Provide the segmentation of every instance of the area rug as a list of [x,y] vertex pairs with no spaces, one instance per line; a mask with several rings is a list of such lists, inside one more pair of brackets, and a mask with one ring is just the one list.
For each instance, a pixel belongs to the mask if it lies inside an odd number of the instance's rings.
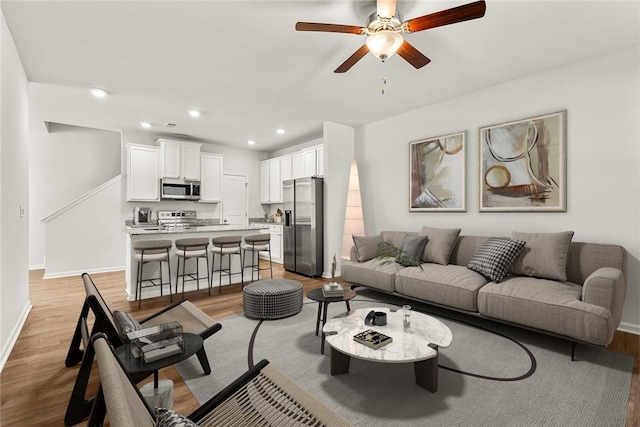
[[[632,357],[597,347],[578,345],[573,363],[570,357],[570,342],[540,334],[442,310],[435,314],[433,308],[412,302],[414,309],[430,313],[444,322],[451,329],[454,338],[451,347],[441,349],[439,357],[439,389],[434,394],[416,385],[412,364],[384,364],[352,359],[349,374],[330,376],[330,350],[327,344],[324,355],[320,353],[320,338],[314,334],[317,304],[306,299],[302,312],[290,318],[260,322],[237,315],[219,319],[224,328],[205,343],[212,370],[211,375],[205,377],[195,357],[175,366],[200,404],[204,403],[245,371],[250,361],[267,360],[356,426],[517,426],[624,426],[633,361]],[[351,308],[386,307],[394,309],[405,301],[377,293],[364,291],[351,301]],[[329,317],[346,311],[345,303],[329,304]],[[249,354],[250,342],[255,331],[253,354]]]

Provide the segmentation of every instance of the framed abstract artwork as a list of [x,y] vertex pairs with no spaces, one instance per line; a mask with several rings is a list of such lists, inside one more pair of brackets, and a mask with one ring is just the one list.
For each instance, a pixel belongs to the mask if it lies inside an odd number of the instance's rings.
[[533,211],[566,212],[566,110],[558,112],[497,125],[480,128],[480,211]]
[[410,212],[447,211],[466,211],[465,181],[466,153],[465,131],[458,133],[415,141],[410,143],[410,190]]

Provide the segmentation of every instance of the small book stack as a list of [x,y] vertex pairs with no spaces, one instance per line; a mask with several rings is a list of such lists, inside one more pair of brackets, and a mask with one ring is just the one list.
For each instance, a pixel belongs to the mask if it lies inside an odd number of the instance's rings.
[[353,337],[354,341],[355,341],[373,349],[378,349],[392,342],[393,341],[392,337],[386,335],[376,331],[370,329],[357,334]]
[[127,338],[130,342],[132,355],[136,358],[143,357],[145,362],[148,363],[184,352],[184,344],[182,334],[182,327],[179,322],[175,321],[127,333]]
[[329,298],[340,298],[344,297],[344,288],[339,284],[335,282],[331,282],[333,283],[324,284],[322,288],[323,293],[324,297]]

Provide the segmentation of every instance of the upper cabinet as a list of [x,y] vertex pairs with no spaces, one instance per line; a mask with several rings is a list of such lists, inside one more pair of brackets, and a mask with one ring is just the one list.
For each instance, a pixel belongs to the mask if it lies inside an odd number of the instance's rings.
[[281,165],[281,158],[276,158],[263,161],[260,164],[260,202],[264,204],[271,203],[282,203],[282,188]]
[[291,155],[287,155],[280,158],[281,172],[281,177],[282,181],[288,180],[292,179],[292,157]]
[[164,139],[161,138],[156,141],[160,148],[160,177],[200,180],[201,174],[200,144],[191,143]]
[[316,171],[315,175],[320,176],[324,176],[324,146],[320,146],[315,149],[316,153]]
[[292,178],[295,179],[305,177],[320,175],[324,175],[324,159],[323,146],[317,146],[305,149],[292,155]]
[[127,201],[160,201],[159,188],[159,164],[160,150],[158,147],[146,145],[127,144]]
[[222,188],[223,166],[223,157],[219,155],[207,153],[202,153],[200,156],[200,163],[201,197],[200,202],[211,203],[217,203],[222,201]]
[[297,152],[292,155],[292,179],[301,178],[305,176],[305,169],[304,154],[301,152]]

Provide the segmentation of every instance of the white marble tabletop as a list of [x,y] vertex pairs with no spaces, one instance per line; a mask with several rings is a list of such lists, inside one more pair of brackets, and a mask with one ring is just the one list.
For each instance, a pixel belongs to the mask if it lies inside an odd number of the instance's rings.
[[[411,325],[407,330],[403,329],[402,309],[392,311],[385,307],[371,307],[373,308],[358,309],[333,318],[327,322],[323,328],[327,341],[331,347],[343,353],[356,358],[371,360],[387,363],[401,363],[421,361],[434,357],[437,353],[429,344],[436,344],[440,347],[448,347],[452,341],[452,334],[449,328],[436,318],[415,311],[411,312]],[[394,341],[378,349],[372,349],[353,340],[353,336],[368,329],[372,329],[392,337]],[[365,325],[365,317],[371,310],[387,312],[387,325],[381,326],[373,326]]]

